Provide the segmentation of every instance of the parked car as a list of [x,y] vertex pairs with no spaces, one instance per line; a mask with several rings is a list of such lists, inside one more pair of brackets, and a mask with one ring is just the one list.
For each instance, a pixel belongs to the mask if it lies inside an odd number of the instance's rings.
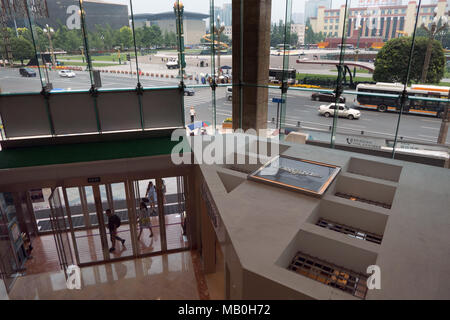
[[195,91],[191,88],[184,88],[184,95],[187,96],[193,96],[195,93]]
[[20,75],[24,76],[25,77],[36,77],[36,72],[30,68],[20,68],[19,71]]
[[360,118],[360,111],[352,108],[348,108],[345,104],[338,103],[340,104],[330,103],[332,104],[325,105],[321,105],[318,110],[320,114],[326,117],[334,116],[335,115],[336,105],[338,108],[338,116],[347,118],[351,120]]
[[[316,92],[311,95],[311,99],[317,101],[331,102],[335,102],[336,100],[336,95],[333,93],[324,93]],[[339,101],[339,103],[345,103],[346,101],[345,97],[340,96]]]
[[76,76],[75,72],[74,72],[70,70],[62,70],[58,72],[58,73],[60,77],[65,77],[72,78]]
[[232,87],[227,87],[226,94],[226,99],[229,101],[233,100],[232,99]]

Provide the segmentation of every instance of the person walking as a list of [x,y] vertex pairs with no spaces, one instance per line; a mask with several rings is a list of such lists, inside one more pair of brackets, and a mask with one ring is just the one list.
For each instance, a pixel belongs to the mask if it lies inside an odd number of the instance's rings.
[[166,204],[166,187],[164,179],[162,179],[162,191],[163,199],[163,203]]
[[115,214],[112,213],[110,209],[107,209],[106,212],[105,212],[108,218],[108,226],[110,233],[110,237],[112,245],[113,246],[109,249],[109,253],[115,251],[115,244],[116,240],[117,240],[121,241],[123,247],[126,240],[121,238],[117,235],[117,230],[120,226],[121,222],[120,218]]
[[156,197],[156,189],[151,180],[148,185],[145,197],[148,197],[150,205],[152,212],[156,213],[155,207]]
[[195,118],[196,113],[194,108],[192,105],[190,108],[190,113],[191,123],[193,123]]
[[148,209],[144,201],[141,201],[140,206],[140,208],[138,214],[138,220],[140,228],[140,233],[139,231],[138,239],[140,239],[142,233],[144,228],[148,228],[150,231],[150,236],[148,237],[153,237],[153,233],[152,228],[151,221]]

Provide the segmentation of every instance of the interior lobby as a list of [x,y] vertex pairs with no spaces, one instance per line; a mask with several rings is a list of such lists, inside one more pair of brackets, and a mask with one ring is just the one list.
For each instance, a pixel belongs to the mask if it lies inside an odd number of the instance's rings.
[[[293,91],[308,94],[330,90],[288,87],[287,71],[279,85],[267,85],[271,54],[270,43],[273,0],[232,0],[232,84],[219,84],[213,77],[210,84],[190,84],[181,62],[178,82],[172,86],[147,87],[140,82],[139,59],[135,59],[136,88],[96,88],[93,63],[87,61],[91,87],[85,90],[50,91],[46,82],[42,81],[42,91],[21,93],[0,92],[1,141],[0,162],[0,300],[331,300],[450,299],[450,177],[448,153],[413,153],[403,148],[407,143],[395,135],[393,147],[373,149],[337,142],[345,136],[339,129],[337,111],[323,135],[332,142],[309,139],[306,133],[287,124],[288,96]],[[185,87],[211,89],[211,125],[207,134],[189,133]],[[232,130],[226,130],[216,122],[216,89],[233,86],[231,102]],[[277,129],[269,128],[270,90],[276,90],[280,99]],[[69,271],[74,265],[80,269],[80,289],[68,288]],[[121,219],[116,233],[122,241],[113,240],[107,208]],[[184,59],[183,30],[177,25],[177,52],[180,62]],[[172,8],[177,23],[182,23],[182,3],[176,0]],[[285,24],[291,24],[292,0],[282,1],[286,11]],[[220,62],[213,45],[211,74]],[[282,69],[289,69],[289,53],[284,49]],[[342,91],[340,72],[335,91],[338,100]],[[204,1],[211,9],[210,16],[215,18],[214,1]],[[89,56],[89,37],[84,35],[85,54]],[[381,278],[371,278],[373,268],[380,271]],[[434,146],[448,150],[450,144],[443,142]],[[134,30],[133,7],[131,1],[131,25]],[[210,19],[210,28],[215,29],[214,19]]]

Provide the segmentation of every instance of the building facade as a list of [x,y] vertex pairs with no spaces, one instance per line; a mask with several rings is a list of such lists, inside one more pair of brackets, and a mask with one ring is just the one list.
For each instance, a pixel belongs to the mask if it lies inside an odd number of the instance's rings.
[[[206,24],[205,19],[209,17],[209,15],[185,11],[183,15],[184,39],[185,45],[189,46],[199,44],[201,39],[206,34]],[[159,26],[162,32],[176,32],[176,22],[173,10],[168,12],[166,12],[155,14],[134,14],[136,28],[146,25],[147,26],[155,25]]]
[[[370,38],[374,41],[380,41],[384,42],[402,36],[411,36],[414,30],[414,26],[418,3],[411,1],[406,5],[379,5],[373,0],[365,0],[365,6],[350,8],[347,13],[348,19],[345,24],[346,25],[345,36],[349,39],[356,41],[360,32],[360,40]],[[322,32],[329,38],[340,38],[343,32],[345,17],[345,5],[338,9],[329,9],[322,6],[318,8],[316,17],[310,19],[311,24],[314,32]],[[430,26],[433,19],[434,10],[437,8],[437,17],[442,17],[445,13],[447,4],[446,0],[440,0],[433,4],[422,5],[419,12],[419,24],[421,23]],[[361,29],[358,29],[358,23]]]
[[298,37],[298,43],[296,44],[302,45],[304,44],[305,34],[305,25],[303,24],[291,24],[291,33],[296,33]]
[[318,8],[322,6],[328,9],[332,8],[331,7],[331,0],[309,0],[305,2],[304,21],[307,21],[312,18],[317,17],[318,12]]
[[225,26],[223,34],[224,33],[231,41],[232,37],[232,26]]
[[[97,25],[105,27],[107,25],[114,29],[119,29],[124,26],[129,26],[128,11],[128,5],[109,3],[97,0],[85,0],[83,3],[85,14],[85,21],[88,30],[94,30]],[[46,1],[48,9],[48,18],[44,19],[37,19],[36,24],[42,27],[48,24],[52,27],[57,28],[61,25],[66,26],[69,30],[76,29],[81,29],[81,20],[79,12],[79,0],[59,0],[57,1]],[[16,19],[17,27],[26,27],[29,25],[28,21],[24,21],[23,19]],[[10,27],[14,27],[14,21],[9,21],[8,24]]]

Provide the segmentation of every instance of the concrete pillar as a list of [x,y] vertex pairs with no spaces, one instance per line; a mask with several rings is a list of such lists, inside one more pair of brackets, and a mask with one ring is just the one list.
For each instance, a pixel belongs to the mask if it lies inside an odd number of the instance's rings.
[[[232,39],[233,49],[233,105],[232,109],[233,129],[239,128],[240,118],[240,81],[248,85],[243,88],[242,119],[242,129],[246,130],[251,128],[258,130],[267,128],[268,96],[268,89],[254,86],[257,85],[267,85],[269,76],[270,52],[271,4],[273,0],[232,0],[233,23]],[[241,28],[243,28],[243,73],[241,74],[240,66],[241,62]],[[241,25],[241,14],[243,14],[243,25]],[[241,2],[244,10],[241,13]]]

